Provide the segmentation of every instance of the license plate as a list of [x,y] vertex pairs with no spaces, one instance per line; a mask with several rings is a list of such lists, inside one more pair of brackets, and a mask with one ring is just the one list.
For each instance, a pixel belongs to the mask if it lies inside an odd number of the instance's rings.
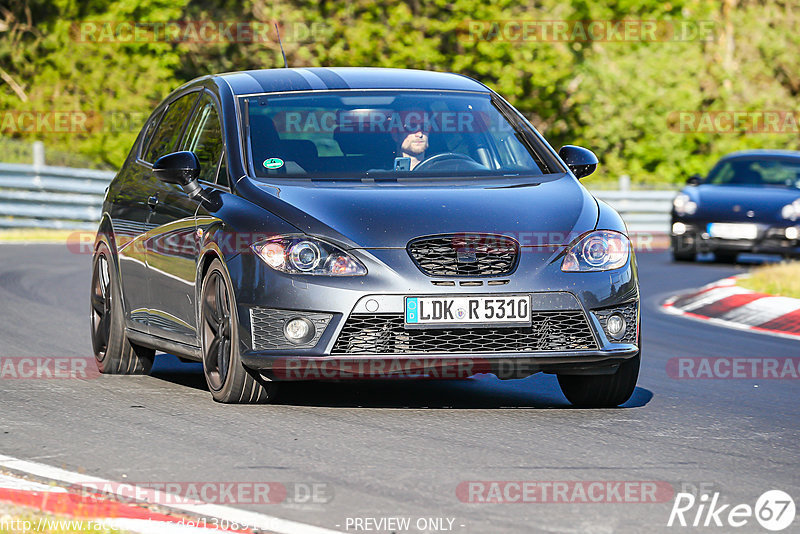
[[406,328],[443,327],[473,327],[478,325],[495,326],[528,326],[532,325],[531,314],[531,295],[497,295],[495,296],[453,296],[405,297],[405,324]]
[[711,237],[723,239],[745,239],[749,240],[756,239],[758,234],[758,229],[755,224],[741,223],[712,223],[708,225],[708,232]]

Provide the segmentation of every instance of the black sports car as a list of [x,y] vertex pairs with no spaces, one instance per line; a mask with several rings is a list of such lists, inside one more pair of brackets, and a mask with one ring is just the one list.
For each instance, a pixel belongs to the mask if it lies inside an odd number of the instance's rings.
[[461,75],[408,70],[307,68],[237,72],[199,78],[177,89],[155,109],[107,192],[94,255],[91,308],[93,348],[99,368],[104,373],[147,373],[158,350],[201,362],[213,398],[222,402],[258,402],[273,399],[277,382],[308,379],[463,378],[488,371],[506,379],[542,372],[555,373],[567,398],[580,406],[615,406],[628,400],[636,385],[640,356],[638,283],[635,262],[622,218],[611,208],[595,199],[577,180],[593,172],[598,160],[586,149],[567,145],[557,154],[520,113],[485,85]]
[[800,255],[800,152],[776,150],[754,150],[729,154],[716,164],[706,178],[697,175],[690,177],[685,188],[675,197],[671,214],[671,241],[673,258],[678,261],[694,261],[698,253],[713,252],[718,262],[734,262],[740,252],[778,254],[788,257]]

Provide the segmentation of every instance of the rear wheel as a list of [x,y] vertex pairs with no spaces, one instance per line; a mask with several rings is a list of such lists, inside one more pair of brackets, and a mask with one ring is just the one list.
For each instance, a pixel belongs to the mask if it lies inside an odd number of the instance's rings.
[[631,397],[637,383],[641,352],[634,357],[623,362],[614,374],[606,375],[558,375],[559,384],[564,395],[574,406],[591,408],[614,407],[624,403]]
[[214,400],[225,403],[255,403],[266,402],[274,399],[277,387],[275,383],[267,381],[255,372],[243,366],[239,356],[238,322],[232,288],[220,261],[215,259],[209,267],[203,281],[200,306],[201,330],[204,375]]
[[93,260],[91,304],[91,327],[93,351],[97,365],[102,374],[147,374],[152,369],[155,353],[154,349],[138,346],[127,339],[124,322],[120,283],[112,263],[111,253],[105,243],[101,243],[96,250]]

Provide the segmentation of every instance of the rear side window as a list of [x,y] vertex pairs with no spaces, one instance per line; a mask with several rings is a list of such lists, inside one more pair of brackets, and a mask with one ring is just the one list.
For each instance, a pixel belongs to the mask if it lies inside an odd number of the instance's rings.
[[184,125],[198,97],[198,93],[193,92],[179,98],[170,104],[151,140],[145,153],[144,160],[151,163],[162,156],[171,153],[175,147]]
[[220,120],[212,99],[208,94],[204,93],[187,129],[187,133],[182,143],[181,150],[186,150],[194,152],[200,163],[200,174],[199,179],[210,183],[214,183],[223,150]]

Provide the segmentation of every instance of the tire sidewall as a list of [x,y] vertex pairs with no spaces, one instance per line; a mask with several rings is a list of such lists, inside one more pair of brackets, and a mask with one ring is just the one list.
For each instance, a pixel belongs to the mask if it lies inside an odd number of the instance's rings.
[[[222,402],[231,402],[238,391],[242,389],[245,378],[247,372],[241,362],[239,344],[239,326],[235,295],[229,276],[223,264],[219,259],[214,259],[210,265],[204,276],[201,291],[201,298],[199,304],[199,321],[201,346],[203,353],[203,364],[204,376],[210,391],[215,400]],[[206,285],[214,272],[219,273],[226,287],[230,312],[231,344],[231,352],[229,360],[229,368],[225,380],[220,389],[214,391],[208,378],[205,359],[206,342],[205,335],[205,326],[203,322],[203,307],[205,303],[205,297]]]
[[[111,316],[111,322],[106,350],[102,356],[97,353],[93,344],[93,352],[100,372],[109,372],[113,357],[109,355],[121,353],[127,340],[125,334],[123,313],[121,303],[119,282],[115,265],[108,246],[105,242],[101,242],[96,248],[92,263],[92,284],[91,291],[94,292],[94,283],[100,256],[105,256],[109,271],[109,287],[111,294],[111,305],[109,309]],[[90,301],[91,320],[93,321],[94,311]],[[95,325],[90,324],[93,331]]]

